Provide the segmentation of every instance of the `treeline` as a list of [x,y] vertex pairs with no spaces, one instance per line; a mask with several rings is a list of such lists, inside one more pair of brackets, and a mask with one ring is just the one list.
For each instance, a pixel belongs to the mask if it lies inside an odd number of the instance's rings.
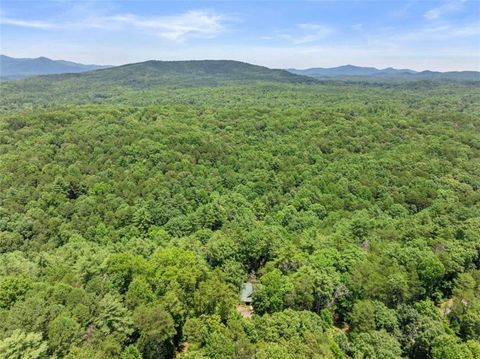
[[[261,84],[254,86],[152,90],[132,95],[125,91],[123,103],[72,105],[69,99],[28,108],[30,100],[5,107],[0,122],[0,357],[11,358],[346,358],[480,358],[480,153],[479,90],[467,86],[449,85],[418,89],[388,89],[338,84],[295,85]],[[255,277],[254,317],[245,319],[236,311],[241,283]]]

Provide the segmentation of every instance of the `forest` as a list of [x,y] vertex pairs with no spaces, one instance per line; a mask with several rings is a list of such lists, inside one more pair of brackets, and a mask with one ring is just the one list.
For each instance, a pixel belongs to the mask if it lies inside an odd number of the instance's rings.
[[[109,69],[78,75],[47,76],[1,84],[0,117],[0,358],[66,358],[70,359],[239,358],[480,359],[480,88],[477,83],[419,81],[387,83],[309,80],[279,71],[271,79],[259,69],[246,81],[212,80],[208,68],[198,83],[171,82],[171,76],[148,83],[141,79],[153,78],[151,66],[145,72]],[[239,311],[241,286],[253,283],[252,312],[245,316]]]

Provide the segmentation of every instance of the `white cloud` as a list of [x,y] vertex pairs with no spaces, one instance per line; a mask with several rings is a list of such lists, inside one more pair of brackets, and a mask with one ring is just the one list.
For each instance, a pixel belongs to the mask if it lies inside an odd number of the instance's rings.
[[70,29],[85,29],[89,28],[111,30],[131,29],[132,28],[152,35],[156,35],[167,40],[178,42],[185,40],[188,36],[210,38],[219,35],[225,28],[226,16],[209,11],[196,10],[192,10],[176,15],[169,15],[153,17],[143,17],[131,14],[124,14],[109,16],[92,16],[81,20],[59,23],[39,21],[30,21],[19,19],[5,18],[1,18],[0,22],[3,24],[22,27],[41,29],[51,29],[55,28]]
[[224,23],[225,17],[214,13],[202,11],[189,11],[180,15],[144,18],[133,15],[122,15],[110,17],[104,19],[106,24],[112,22],[121,25],[132,27],[145,31],[150,31],[168,40],[177,41],[182,41],[188,36],[214,37],[224,30]]
[[0,25],[9,25],[13,26],[30,28],[39,29],[51,29],[56,27],[54,24],[46,22],[40,21],[32,21],[28,20],[14,19],[6,17],[2,17],[1,19],[0,17]]
[[454,13],[463,9],[463,4],[466,0],[447,0],[441,5],[435,8],[431,9],[424,14],[424,17],[428,20],[436,20],[449,14]]

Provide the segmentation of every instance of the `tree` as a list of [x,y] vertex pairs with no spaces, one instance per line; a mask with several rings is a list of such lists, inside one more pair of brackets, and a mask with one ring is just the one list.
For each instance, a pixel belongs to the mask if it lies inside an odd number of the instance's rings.
[[70,347],[76,344],[79,340],[81,336],[81,329],[80,325],[75,320],[70,317],[66,315],[60,315],[48,324],[48,339],[49,345],[54,353],[60,356],[64,356],[69,351]]
[[133,345],[128,345],[124,350],[121,356],[121,359],[142,359],[141,353],[140,352],[137,348],[137,347]]
[[170,358],[174,352],[174,348],[173,338],[176,332],[173,319],[169,313],[164,310],[161,306],[155,305],[149,305],[147,306],[141,306],[136,309],[133,317],[135,326],[139,332],[140,336],[138,342],[138,346],[144,358]]
[[350,317],[351,322],[353,330],[360,332],[367,332],[372,331],[376,329],[375,316],[375,306],[373,302],[369,300],[362,300],[364,301],[359,301],[354,304]]
[[383,358],[392,359],[398,359],[402,357],[402,351],[399,343],[395,338],[384,331],[372,331],[370,332],[365,332],[354,336],[352,340],[352,353],[353,357],[379,359]]
[[289,307],[300,310],[309,310],[313,309],[315,288],[315,277],[312,269],[304,266],[287,278],[289,282],[286,295],[286,303]]
[[230,334],[227,330],[219,330],[211,332],[206,340],[205,345],[206,352],[209,358],[216,359],[231,358],[235,358],[235,346]]
[[457,338],[451,335],[446,334],[437,337],[432,344],[432,353],[431,355],[432,359],[474,359],[474,357],[468,346],[463,343],[460,343]]
[[139,277],[134,277],[129,286],[127,292],[125,296],[125,300],[128,306],[132,308],[142,304],[146,304],[152,302],[156,298],[152,290],[150,285],[144,277],[138,276]]
[[94,320],[95,328],[104,336],[106,336],[113,333],[119,335],[123,340],[132,333],[132,318],[130,313],[119,300],[110,294],[106,294],[99,303],[98,313]]
[[237,290],[231,284],[225,283],[221,276],[220,272],[216,271],[210,278],[200,284],[198,289],[194,292],[194,306],[198,315],[205,314],[217,314],[225,321],[229,316],[238,300],[237,295]]
[[5,277],[0,280],[0,308],[8,308],[12,306],[17,300],[23,298],[27,291],[31,286],[30,280],[20,277],[15,277],[11,276],[9,277]]
[[404,351],[411,357],[418,358],[427,357],[431,351],[432,345],[435,339],[445,333],[445,327],[443,319],[434,304],[428,300],[424,302],[417,302],[413,307],[405,305],[400,307],[398,310],[399,325],[402,332],[400,340]]
[[37,333],[27,333],[17,330],[12,333],[12,335],[0,341],[0,357],[7,359],[38,359],[47,358],[47,352],[48,346],[46,342],[42,340],[41,334]]
[[274,269],[274,270],[262,276],[258,285],[257,283],[254,293],[254,300],[253,300],[255,311],[260,314],[280,311],[283,309],[285,292],[285,284],[286,280],[278,269]]

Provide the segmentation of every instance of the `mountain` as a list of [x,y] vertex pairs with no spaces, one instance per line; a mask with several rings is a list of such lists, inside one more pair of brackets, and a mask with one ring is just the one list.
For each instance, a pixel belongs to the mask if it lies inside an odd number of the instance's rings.
[[329,68],[311,68],[302,70],[298,69],[287,69],[292,73],[309,76],[316,77],[326,77],[349,76],[369,76],[390,75],[394,75],[413,74],[417,72],[407,69],[397,69],[391,68],[379,69],[372,67],[363,67],[351,65],[345,65],[337,67]]
[[480,81],[480,71],[456,71],[444,72],[428,71],[428,70],[413,74],[413,76],[409,76],[413,79],[424,80],[440,80],[463,81],[476,81],[476,82]]
[[320,79],[340,78],[345,79],[378,81],[385,80],[405,80],[409,81],[428,80],[453,81],[473,81],[477,82],[480,81],[480,72],[474,71],[453,71],[449,72],[425,71],[418,72],[410,69],[397,69],[391,68],[379,69],[372,67],[362,67],[351,65],[346,65],[332,68],[312,68],[300,70],[298,69],[288,69],[289,72],[296,74],[309,76]]
[[145,62],[135,63],[82,74],[61,76],[66,79],[73,78],[106,82],[133,87],[149,87],[161,85],[207,85],[235,81],[258,81],[291,82],[313,82],[312,78],[291,73],[285,70],[275,69],[232,60],[201,60],[179,61],[161,61],[151,60]]
[[45,57],[33,58],[15,58],[3,55],[0,55],[0,78],[5,79],[15,79],[38,75],[58,74],[67,73],[76,73],[89,71],[108,67],[110,66],[90,65],[86,65],[78,63],[60,60],[53,60]]
[[315,83],[319,81],[311,77],[293,74],[285,70],[273,69],[241,62],[228,60],[167,61],[152,61],[130,64],[87,72],[38,76],[0,84],[0,89],[2,96],[0,103],[53,103],[57,101],[82,103],[91,102],[101,102],[120,97],[140,91],[194,87],[212,87],[220,85],[284,84]]
[[294,74],[284,70],[269,68],[231,60],[202,60],[180,61],[161,61],[151,60],[149,61],[130,64],[87,72],[50,75],[37,77],[23,80],[24,85],[32,85],[40,83],[44,86],[51,84],[73,86],[83,84],[91,87],[95,87],[107,85],[138,89],[145,89],[162,86],[193,86],[214,85],[229,82],[261,81],[299,83],[304,82],[315,82],[316,80],[311,77]]

